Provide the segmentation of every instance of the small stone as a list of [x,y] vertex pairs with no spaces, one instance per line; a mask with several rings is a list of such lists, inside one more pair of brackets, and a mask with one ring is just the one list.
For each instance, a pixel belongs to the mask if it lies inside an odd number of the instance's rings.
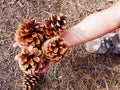
[[98,11],[98,12],[102,10],[102,8],[100,7],[95,10]]
[[19,48],[19,46],[17,42],[13,44],[14,49],[15,48]]
[[54,81],[52,84],[52,87],[55,88],[58,86],[58,81]]
[[108,2],[113,3],[113,0],[108,0]]

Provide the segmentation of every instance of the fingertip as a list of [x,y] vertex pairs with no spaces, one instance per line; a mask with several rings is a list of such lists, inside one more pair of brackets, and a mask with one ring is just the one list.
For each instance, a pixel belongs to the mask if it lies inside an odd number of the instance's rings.
[[65,41],[67,48],[69,48],[73,46],[72,44],[74,43],[71,43],[71,39],[72,40],[69,36],[70,35],[66,33],[68,32],[64,32],[63,35],[60,36],[60,38],[61,38]]

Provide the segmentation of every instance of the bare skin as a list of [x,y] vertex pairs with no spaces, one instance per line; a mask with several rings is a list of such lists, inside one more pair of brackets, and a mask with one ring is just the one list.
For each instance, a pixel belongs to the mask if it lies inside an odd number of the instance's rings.
[[63,35],[61,37],[66,41],[67,45],[67,47],[71,47],[76,45],[81,44],[86,42],[100,37],[115,30],[120,27],[120,1],[118,2],[109,8],[100,12],[95,13],[87,17],[79,23],[71,28],[70,30],[65,31]]

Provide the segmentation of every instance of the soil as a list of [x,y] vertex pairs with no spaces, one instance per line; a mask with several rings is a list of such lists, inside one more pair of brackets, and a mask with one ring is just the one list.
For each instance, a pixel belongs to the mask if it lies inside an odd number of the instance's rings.
[[[24,19],[29,19],[33,18],[39,21],[40,21],[49,16],[50,14],[55,13],[63,13],[67,15],[68,15],[68,28],[72,27],[73,26],[79,22],[84,18],[89,15],[93,13],[98,12],[105,9],[109,7],[113,4],[119,0],[0,0],[0,90],[21,90],[22,88],[21,83],[22,77],[22,73],[19,67],[17,62],[14,59],[15,55],[20,51],[12,47],[14,40],[14,34],[20,22],[23,22]],[[65,56],[61,61],[61,62],[54,63],[50,65],[48,71],[41,76],[41,78],[40,82],[38,86],[35,90],[120,90],[120,59],[116,57],[112,58],[108,55],[101,55],[91,54],[85,51],[83,45],[79,45],[69,49]]]

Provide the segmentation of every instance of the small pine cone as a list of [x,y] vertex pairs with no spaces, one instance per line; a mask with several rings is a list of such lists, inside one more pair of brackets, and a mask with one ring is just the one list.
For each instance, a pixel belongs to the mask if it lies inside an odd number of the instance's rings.
[[44,68],[46,64],[47,64],[44,58],[43,60],[41,57],[42,53],[39,49],[38,51],[38,48],[33,48],[31,49],[26,48],[22,49],[22,52],[21,53],[17,55],[15,59],[17,60],[21,70],[25,73],[29,74],[33,74],[37,72],[35,71],[37,71],[41,68],[42,70],[43,66]]
[[44,31],[43,31],[47,39],[49,39],[55,36],[61,35],[64,29],[65,31],[66,27],[67,21],[67,16],[62,14],[58,15],[56,14],[52,14],[51,17],[47,18],[43,21],[44,27],[45,25]]
[[18,30],[16,30],[15,37],[16,42],[20,45],[18,46],[27,46],[25,47],[29,46],[33,46],[33,47],[37,45],[41,45],[44,40],[43,27],[45,26],[41,24],[41,23],[34,20],[28,20],[30,21],[25,21],[24,23],[19,26]]
[[23,85],[23,90],[33,90],[36,86],[37,88],[38,83],[40,79],[40,74],[24,74]]
[[55,38],[50,39],[45,42],[44,43],[42,47],[43,54],[46,59],[52,61],[59,61],[62,57],[63,59],[63,57],[67,50],[66,45],[64,40],[58,37],[53,37]]

